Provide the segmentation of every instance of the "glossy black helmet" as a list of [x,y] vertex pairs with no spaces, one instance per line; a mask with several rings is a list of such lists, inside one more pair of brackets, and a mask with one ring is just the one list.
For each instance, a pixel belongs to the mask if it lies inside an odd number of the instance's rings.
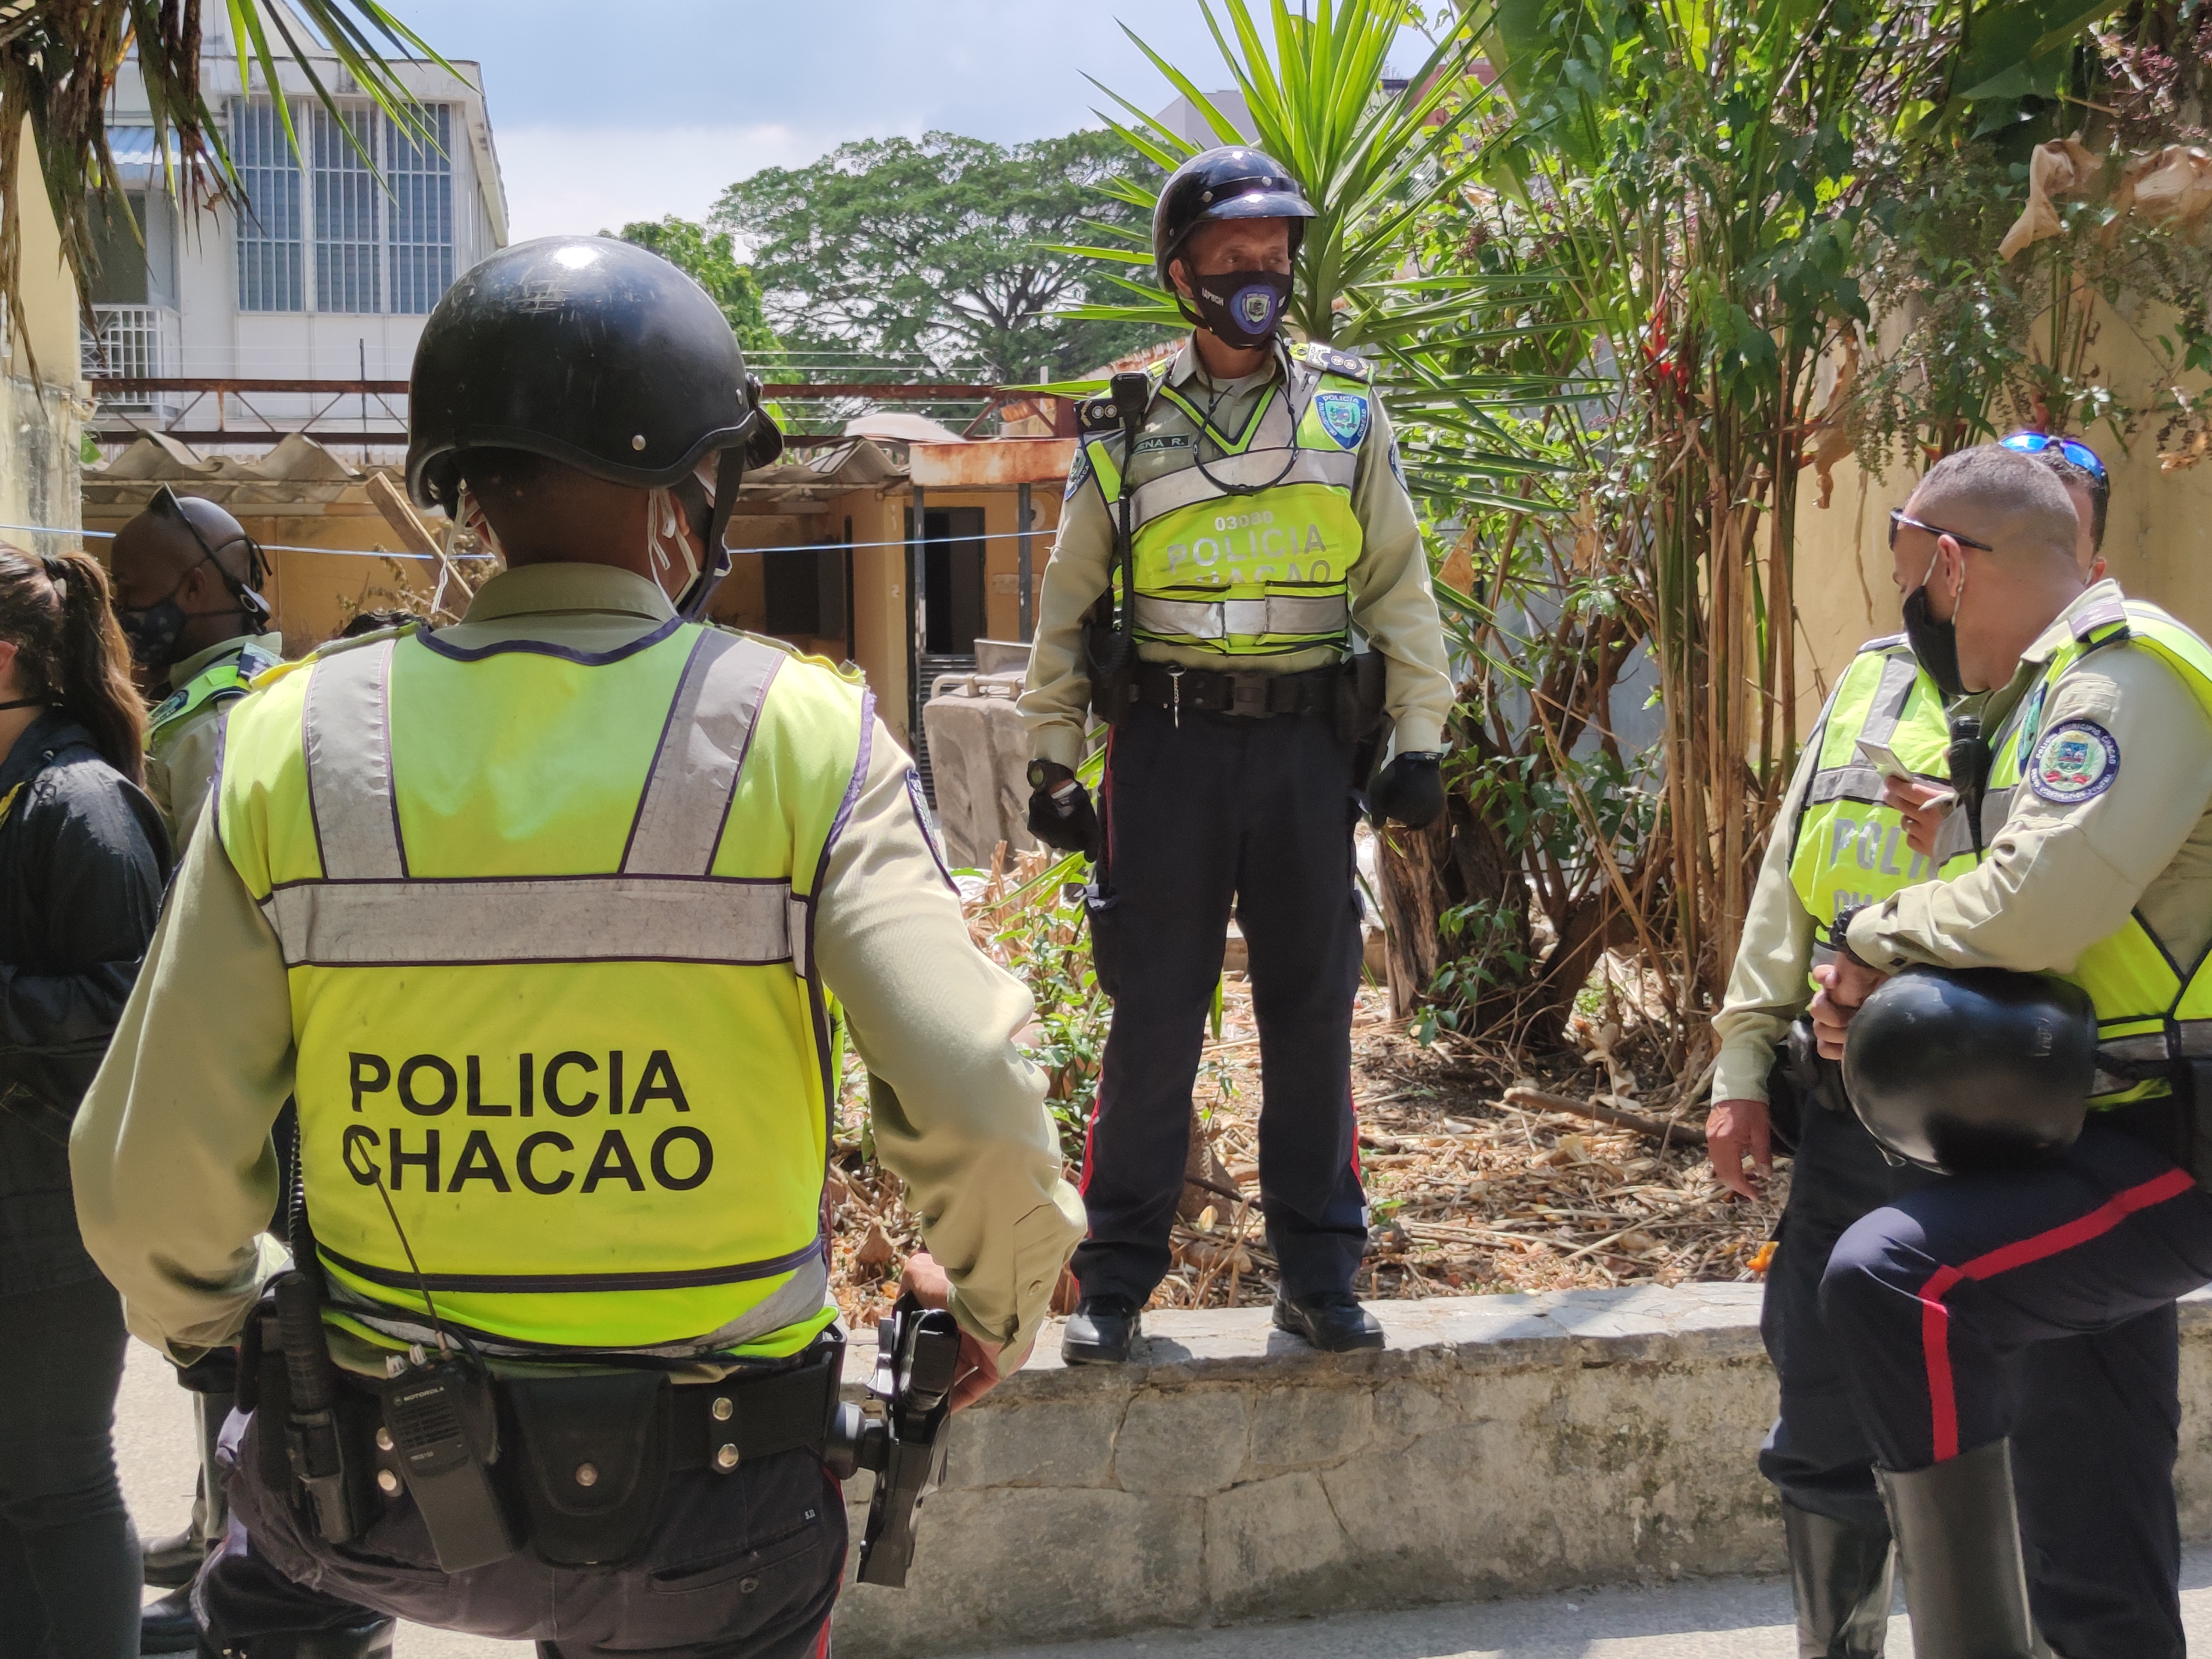
[[1950,1174],[2030,1167],[2070,1145],[2081,1131],[2096,1069],[2096,1022],[2092,1001],[2081,988],[2051,977],[1990,969],[1950,970],[1916,966],[1900,973],[1872,992],[1849,1026],[1842,1068],[1845,1090],[1856,1114],[1881,1147],[1911,1164]]
[[781,434],[759,404],[759,386],[720,308],[695,281],[653,252],[615,239],[577,236],[539,239],[501,250],[463,274],[428,318],[413,360],[406,482],[416,503],[453,512],[459,489],[458,454],[470,447],[508,447],[544,456],[610,482],[641,488],[674,485],[720,451],[728,486],[717,489],[717,532],[736,493],[737,469],[767,465],[781,453]]
[[1156,203],[1152,228],[1156,268],[1160,285],[1171,295],[1176,291],[1168,269],[1194,230],[1200,224],[1230,219],[1282,218],[1290,221],[1290,249],[1294,260],[1303,240],[1304,221],[1315,216],[1298,183],[1286,170],[1259,149],[1232,144],[1205,151],[1184,161],[1165,181]]

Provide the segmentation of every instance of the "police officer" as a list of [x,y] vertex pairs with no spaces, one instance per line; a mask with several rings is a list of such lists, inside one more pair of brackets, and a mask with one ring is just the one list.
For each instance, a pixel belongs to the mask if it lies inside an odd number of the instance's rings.
[[[1164,185],[1152,223],[1157,272],[1195,327],[1180,351],[1150,371],[1133,444],[1109,398],[1087,401],[1061,528],[1042,581],[1040,625],[1020,711],[1033,740],[1031,828],[1044,841],[1097,860],[1091,916],[1096,958],[1116,1005],[1083,1168],[1090,1231],[1073,1262],[1082,1300],[1063,1337],[1070,1362],[1126,1359],[1140,1309],[1169,1267],[1170,1230],[1186,1169],[1193,1082],[1232,909],[1247,940],[1264,1077],[1260,1185],[1268,1243],[1281,1269],[1275,1324],[1328,1350],[1381,1346],[1381,1330],[1351,1292],[1366,1236],[1349,1079],[1349,1025],[1362,959],[1351,838],[1358,758],[1387,713],[1397,750],[1369,791],[1376,814],[1424,825],[1443,811],[1437,758],[1453,696],[1425,553],[1388,424],[1359,357],[1282,338],[1279,325],[1310,207],[1293,178],[1258,150],[1228,146],[1189,159]],[[1101,813],[1075,776],[1092,708],[1112,726]],[[1121,595],[1115,533],[1127,505],[1134,593]],[[1356,632],[1368,646],[1365,704],[1351,653]]]
[[[1932,838],[1948,805],[1946,698],[1899,634],[1868,641],[1844,671],[1815,726],[1775,824],[1715,1031],[1721,1042],[1706,1135],[1717,1177],[1748,1198],[1771,1172],[1771,1137],[1778,1127],[1793,1155],[1791,1182],[1765,1285],[1761,1333],[1780,1384],[1780,1410],[1759,1455],[1760,1470],[1781,1494],[1802,1654],[1817,1659],[1870,1659],[1882,1652],[1891,1599],[1890,1530],[1874,1480],[1871,1451],[1849,1401],[1838,1355],[1818,1310],[1820,1281],[1836,1240],[1863,1215],[1932,1180],[1930,1174],[1887,1158],[1844,1102],[1835,1062],[1818,1057],[1805,1008],[1815,988],[1810,970],[1835,956],[1826,930],[1838,915],[1936,875]],[[2100,579],[2106,488],[2101,461],[2085,446],[2017,433],[2005,445],[2039,456],[2067,488],[2079,521],[2075,556],[2088,580]],[[1860,745],[1890,754],[1910,775],[1884,776]],[[2099,1507],[2087,1497],[2068,1513],[2078,1520]]]
[[[462,277],[433,311],[416,352],[408,478],[415,500],[477,524],[507,559],[456,626],[369,634],[284,668],[230,711],[213,835],[196,838],[71,1149],[89,1249],[125,1297],[134,1332],[183,1361],[240,1336],[269,1273],[252,1244],[276,1196],[270,1124],[295,1092],[301,1127],[298,1254],[323,1308],[261,1379],[228,1483],[235,1525],[193,1588],[208,1649],[264,1659],[339,1652],[319,1632],[375,1613],[580,1652],[818,1653],[845,1553],[844,1506],[820,1456],[839,1370],[820,1206],[842,1028],[870,1066],[878,1154],[905,1179],[945,1268],[915,1261],[962,1328],[959,1404],[1025,1356],[1081,1218],[1042,1106],[1042,1078],[1012,1044],[1030,1000],[972,946],[910,792],[911,770],[859,684],[773,643],[688,622],[724,566],[724,527],[742,472],[781,448],[726,320],[706,293],[650,252],[603,238],[557,238],[504,249]],[[288,1445],[342,1449],[356,1481],[295,1480]],[[318,1329],[335,1364],[333,1419],[295,1418],[316,1376]]]
[[270,609],[259,590],[265,580],[262,552],[234,516],[212,501],[178,495],[165,484],[117,536],[111,552],[118,617],[131,647],[135,674],[145,696],[162,698],[149,718],[147,789],[162,811],[174,844],[181,848],[201,810],[212,778],[223,711],[246,691],[252,678],[282,659],[282,635],[268,628]]
[[[214,501],[177,495],[165,484],[117,536],[110,553],[118,608],[141,694],[161,699],[149,717],[145,784],[177,848],[184,846],[211,787],[224,712],[246,691],[253,677],[282,659],[282,636],[266,627],[270,610],[259,590],[264,580],[261,551],[233,515]],[[145,1607],[140,1647],[148,1653],[191,1650],[197,1636],[185,1587],[225,1529],[220,1487],[210,1490],[209,1469],[216,1437],[232,1406],[228,1357],[218,1353],[181,1376],[191,1392],[203,1465],[189,1522],[180,1532],[148,1541],[144,1549],[147,1582],[174,1591]]]
[[[1897,575],[1916,655],[1946,691],[1967,692],[1990,742],[1986,780],[1945,823],[1938,855],[1972,863],[1948,882],[1913,884],[1840,920],[1838,955],[1811,1008],[1822,1053],[1840,1055],[1849,1020],[1885,975],[1916,964],[2063,975],[2094,1001],[2100,1068],[2089,1122],[2067,1152],[2020,1171],[1954,1175],[1875,1209],[1844,1232],[1826,1267],[1820,1303],[1875,1462],[1903,1571],[1917,1652],[1930,1659],[2059,1652],[2075,1659],[2181,1654],[2178,1532],[2172,1483],[2179,1420],[2175,1297],[2212,1278],[2212,1201],[2196,1180],[2194,1060],[2212,1051],[2201,1025],[2212,901],[2197,873],[2212,847],[2212,650],[2171,617],[2102,581],[2086,586],[2075,556],[2075,515],[2047,469],[1994,444],[1946,459],[1893,518]],[[2043,1517],[2100,1503],[2106,1522],[2051,1545]],[[2026,1514],[2036,1561],[2025,1571],[2019,1517]]]

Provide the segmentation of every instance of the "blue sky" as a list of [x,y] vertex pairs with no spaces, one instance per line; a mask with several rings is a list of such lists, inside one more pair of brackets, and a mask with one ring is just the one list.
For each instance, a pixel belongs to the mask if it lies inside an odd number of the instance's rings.
[[[443,53],[481,62],[516,238],[600,228],[670,212],[701,217],[724,185],[764,166],[803,164],[847,139],[946,129],[1009,143],[1092,124],[1103,98],[1084,77],[1087,72],[1150,109],[1165,105],[1175,94],[1121,30],[1123,21],[1208,88],[1230,84],[1195,0],[635,0],[616,6],[576,0],[395,0],[394,8]],[[1419,62],[1419,43],[1413,36],[1401,71]]]

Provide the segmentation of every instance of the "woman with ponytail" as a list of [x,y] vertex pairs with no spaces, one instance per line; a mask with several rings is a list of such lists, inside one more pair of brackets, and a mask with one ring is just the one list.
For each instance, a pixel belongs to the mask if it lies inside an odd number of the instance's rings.
[[145,720],[100,566],[82,554],[39,555],[0,544],[0,1328],[9,1334],[9,1362],[0,1368],[0,1658],[118,1659],[139,1653],[140,1554],[115,1476],[111,1431],[126,1340],[121,1302],[85,1251],[76,1221],[66,1143],[73,1117],[108,1044],[154,931],[169,853],[159,814],[140,787]]

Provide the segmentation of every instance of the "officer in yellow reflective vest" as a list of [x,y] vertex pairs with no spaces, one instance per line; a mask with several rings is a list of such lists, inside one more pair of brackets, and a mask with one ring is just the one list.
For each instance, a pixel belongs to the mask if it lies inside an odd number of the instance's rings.
[[143,694],[161,698],[149,717],[146,787],[164,816],[173,846],[182,848],[201,811],[213,776],[223,711],[246,691],[252,679],[282,659],[282,636],[268,628],[271,610],[260,591],[266,579],[261,550],[232,514],[212,501],[178,495],[165,484],[117,536],[111,554],[118,617],[132,648],[135,672]]
[[[2096,1007],[2100,1073],[2088,1124],[2063,1155],[2021,1172],[1952,1176],[1903,1197],[1851,1226],[1832,1253],[1820,1296],[1894,1528],[1917,1652],[1932,1659],[2002,1659],[2056,1651],[2076,1659],[2181,1654],[2178,1530],[2172,1481],[2179,1415],[2175,1297],[2212,1279],[2212,1199],[2199,1184],[2203,1031],[2212,1005],[2201,981],[2212,928],[2212,648],[2172,617],[2105,581],[2087,586],[2073,556],[2075,516],[2061,487],[2033,460],[1995,444],[1946,458],[1893,518],[1896,574],[1916,654],[1939,685],[1965,693],[1991,737],[1987,790],[1947,820],[1942,855],[1960,846],[1972,865],[1948,881],[1909,886],[1843,919],[1839,954],[1811,1008],[1822,1052],[1838,1055],[1851,1015],[1883,975],[1913,964],[2057,974],[2085,988]],[[2065,1524],[2085,1504],[2102,1506],[2100,1525]],[[2031,1577],[2021,1555],[2023,1516],[2038,1563]]]
[[[362,1612],[586,1651],[818,1655],[845,1554],[844,1504],[821,1456],[840,1370],[821,1205],[845,1028],[867,1060],[878,1155],[904,1179],[944,1267],[915,1257],[914,1287],[949,1304],[962,1330],[957,1406],[1025,1356],[1081,1219],[1042,1104],[1043,1078],[1012,1043],[1030,1000],[975,949],[915,805],[909,768],[857,681],[775,644],[690,621],[726,565],[724,530],[743,473],[781,447],[726,323],[709,295],[652,253],[601,238],[559,238],[507,248],[461,277],[428,319],[413,369],[409,488],[473,526],[507,560],[455,626],[371,633],[270,673],[230,713],[214,827],[196,839],[71,1148],[83,1232],[142,1337],[181,1360],[238,1337],[270,1273],[251,1245],[276,1196],[269,1126],[296,1091],[302,1151],[294,1252],[321,1299],[301,1338],[278,1282],[284,1350],[260,1382],[228,1486],[236,1527],[194,1586],[204,1650],[269,1659],[373,1650]],[[309,1481],[334,1447],[354,1475]],[[335,1395],[318,1419],[299,1364]]]
[[[1779,1411],[1759,1454],[1759,1468],[1781,1494],[1801,1652],[1810,1659],[1874,1659],[1883,1651],[1891,1602],[1890,1530],[1874,1480],[1871,1449],[1845,1391],[1841,1360],[1818,1307],[1819,1285],[1835,1242],[1862,1216],[1928,1182],[1929,1174],[1887,1158],[1845,1103],[1837,1066],[1817,1056],[1806,1007],[1816,987],[1810,972],[1835,955],[1826,930],[1837,916],[1919,882],[1972,866],[1971,853],[1936,864],[1935,840],[1948,797],[1946,700],[1900,634],[1868,641],[1851,661],[1820,714],[1776,822],[1715,1031],[1721,1042],[1706,1135],[1717,1176],[1747,1197],[1770,1172],[1770,1113],[1793,1158],[1786,1206],[1764,1285],[1762,1336],[1780,1385]],[[2101,463],[2086,447],[2070,440],[2030,449],[2065,483],[2079,519],[2076,558],[2088,580],[2103,576],[2100,548],[2108,496]],[[2041,1522],[2054,1528],[2103,1524],[2103,1507],[2093,1492]],[[1876,769],[1885,750],[1904,775]]]
[[[1170,1266],[1170,1231],[1183,1185],[1194,1073],[1232,909],[1247,942],[1264,1075],[1259,1184],[1269,1245],[1281,1268],[1275,1323],[1327,1350],[1381,1346],[1382,1331],[1351,1292],[1367,1234],[1349,1084],[1350,1024],[1362,957],[1352,846],[1355,792],[1364,785],[1376,818],[1425,825],[1444,810],[1437,759],[1454,698],[1426,559],[1389,425],[1358,356],[1281,339],[1279,326],[1309,207],[1295,179],[1260,151],[1233,145],[1191,158],[1164,185],[1152,226],[1158,276],[1195,325],[1192,338],[1119,411],[1110,398],[1086,401],[1060,532],[1043,578],[1037,636],[1020,711],[1032,740],[1030,828],[1042,841],[1094,860],[1091,916],[1094,957],[1115,1007],[1083,1171],[1091,1233],[1074,1260],[1083,1298],[1062,1339],[1070,1362],[1127,1358],[1143,1305]],[[1075,776],[1093,709],[1112,727],[1099,807]],[[1370,786],[1365,775],[1387,726],[1395,753]],[[1126,593],[1116,528],[1128,527]]]

